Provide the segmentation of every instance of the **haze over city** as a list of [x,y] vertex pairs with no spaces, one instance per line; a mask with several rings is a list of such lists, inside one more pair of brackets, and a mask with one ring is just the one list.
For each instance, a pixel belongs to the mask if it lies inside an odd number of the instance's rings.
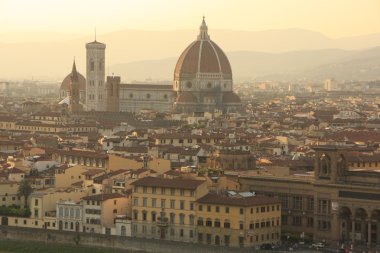
[[[65,75],[72,60],[75,55],[80,72],[84,69],[84,56],[83,43],[93,39],[96,27],[98,40],[107,42],[107,72],[121,75],[128,80],[142,80],[150,78],[156,80],[170,80],[176,59],[189,40],[195,39],[201,18],[205,14],[209,26],[212,39],[219,42],[236,66],[245,66],[245,71],[237,69],[235,75],[238,80],[252,79],[269,75],[295,74],[298,78],[300,71],[312,70],[317,66],[342,60],[339,56],[327,60],[311,58],[309,62],[316,62],[311,66],[304,66],[303,62],[286,55],[268,55],[291,63],[292,69],[285,73],[270,60],[259,54],[248,58],[242,57],[240,51],[279,53],[294,51],[328,49],[360,50],[380,46],[380,3],[376,1],[303,1],[297,0],[285,1],[58,1],[1,1],[0,2],[0,20],[2,24],[0,31],[0,52],[2,56],[0,63],[0,78],[59,80]],[[260,64],[273,66],[260,68]],[[247,69],[247,64],[255,66]],[[146,72],[147,68],[154,70]]]

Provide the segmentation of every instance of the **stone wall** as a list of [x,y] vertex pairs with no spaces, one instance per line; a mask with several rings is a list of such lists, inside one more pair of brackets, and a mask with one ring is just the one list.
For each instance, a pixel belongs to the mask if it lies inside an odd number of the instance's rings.
[[170,241],[164,241],[149,239],[115,236],[96,234],[81,233],[58,231],[38,229],[28,228],[23,228],[4,226],[0,226],[0,240],[8,239],[13,240],[41,241],[43,242],[55,244],[59,243],[64,244],[75,244],[76,239],[78,240],[80,245],[85,245],[99,247],[112,248],[126,251],[127,252],[139,252],[172,253],[230,253],[245,253],[252,252],[252,249],[248,248],[228,248],[222,247]]

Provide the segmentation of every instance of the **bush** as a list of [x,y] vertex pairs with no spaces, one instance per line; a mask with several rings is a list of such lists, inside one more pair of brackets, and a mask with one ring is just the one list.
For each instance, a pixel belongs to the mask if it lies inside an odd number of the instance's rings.
[[1,206],[0,209],[0,215],[5,216],[23,217],[30,217],[31,213],[30,209],[28,208],[21,208],[18,206],[14,205],[6,207],[5,206]]

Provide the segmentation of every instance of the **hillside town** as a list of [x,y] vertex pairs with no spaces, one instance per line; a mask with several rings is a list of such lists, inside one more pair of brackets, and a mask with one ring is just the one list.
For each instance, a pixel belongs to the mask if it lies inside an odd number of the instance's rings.
[[174,241],[238,248],[292,247],[297,244],[340,249],[365,247],[372,250],[380,245],[380,87],[379,81],[353,82],[340,82],[331,78],[311,83],[266,82],[233,84],[231,66],[223,51],[210,39],[204,17],[197,38],[180,56],[175,71],[173,84],[126,84],[117,76],[105,76],[104,44],[95,40],[86,44],[87,60],[86,78],[79,73],[74,62],[66,78],[59,84],[24,83],[20,85],[9,82],[1,83],[0,98],[0,213],[2,226],[126,237]]

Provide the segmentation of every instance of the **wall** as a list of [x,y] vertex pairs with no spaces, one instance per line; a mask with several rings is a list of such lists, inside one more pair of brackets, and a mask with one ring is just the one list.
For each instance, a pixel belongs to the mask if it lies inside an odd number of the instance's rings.
[[200,253],[248,253],[253,252],[251,248],[242,249],[219,247],[189,243],[174,242],[168,241],[163,242],[159,240],[141,238],[132,238],[116,236],[79,233],[67,232],[50,230],[23,228],[17,228],[4,226],[0,226],[0,239],[2,239],[36,241],[42,241],[48,243],[55,244],[59,243],[74,244],[74,239],[78,234],[80,238],[79,244],[95,247],[105,247],[109,248],[120,249],[131,252],[142,252],[171,253],[178,253],[180,248],[181,253],[191,253],[195,252]]

